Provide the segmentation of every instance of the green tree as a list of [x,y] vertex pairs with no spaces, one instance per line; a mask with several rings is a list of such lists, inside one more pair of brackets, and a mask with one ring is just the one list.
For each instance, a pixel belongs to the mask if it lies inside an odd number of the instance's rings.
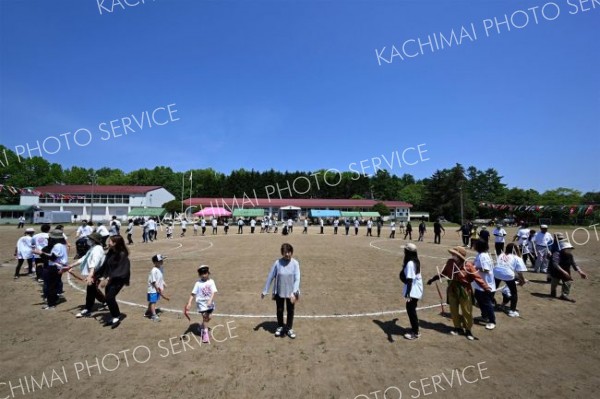
[[377,202],[372,208],[373,211],[378,212],[382,216],[388,216],[390,213],[390,211],[388,207],[382,202]]

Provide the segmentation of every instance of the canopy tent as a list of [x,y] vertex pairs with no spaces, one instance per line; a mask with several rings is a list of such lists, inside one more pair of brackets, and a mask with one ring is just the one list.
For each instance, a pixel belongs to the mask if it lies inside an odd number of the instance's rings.
[[355,211],[342,211],[341,214],[341,216],[346,217],[361,217],[361,212]]
[[380,213],[375,211],[369,211],[367,212],[360,212],[360,215],[363,217],[380,217]]
[[265,210],[261,208],[244,209],[240,208],[237,208],[233,210],[233,216],[236,217],[264,217],[265,213]]
[[301,210],[301,208],[299,207],[294,206],[290,205],[286,206],[285,206],[278,208],[281,210]]
[[145,208],[132,208],[130,212],[129,211],[128,216],[139,217],[159,217],[163,216],[166,212],[167,211],[163,208],[153,207],[149,207]]
[[231,212],[221,207],[207,207],[199,211],[194,213],[193,215],[195,216],[199,216],[206,217],[206,216],[213,217],[232,216]]
[[336,210],[323,210],[311,209],[310,212],[311,217],[327,217],[325,218],[332,217],[340,217],[340,211]]

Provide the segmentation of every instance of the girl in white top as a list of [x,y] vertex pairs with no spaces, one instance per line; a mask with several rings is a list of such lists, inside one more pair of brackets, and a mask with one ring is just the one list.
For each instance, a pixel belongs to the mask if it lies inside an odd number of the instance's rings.
[[195,284],[191,293],[190,297],[186,306],[186,310],[189,311],[193,300],[196,302],[198,312],[202,314],[203,318],[203,322],[200,328],[200,333],[202,337],[202,343],[209,343],[209,336],[207,324],[211,319],[211,315],[215,308],[214,297],[218,290],[213,280],[209,277],[210,275],[209,266],[203,265],[198,268],[199,279]]
[[412,332],[405,334],[404,337],[409,340],[417,339],[420,337],[419,328],[419,322],[416,310],[417,308],[418,300],[422,298],[423,292],[423,285],[420,267],[420,262],[418,257],[416,244],[409,243],[404,248],[404,255],[403,268],[400,274],[400,280],[404,283],[403,296],[406,300],[406,309],[411,324]]
[[475,243],[475,249],[478,253],[474,261],[474,265],[480,276],[490,287],[491,291],[487,292],[475,282],[471,283],[475,291],[475,297],[479,305],[481,312],[481,317],[479,319],[487,322],[486,329],[491,330],[495,328],[496,321],[493,303],[493,296],[496,289],[493,268],[494,270],[494,264],[488,252],[489,248],[489,244],[486,241],[478,240]]
[[503,306],[510,300],[510,309],[507,314],[511,317],[518,317],[519,315],[516,308],[518,299],[517,288],[517,281],[519,285],[523,285],[527,282],[521,272],[528,271],[520,255],[519,247],[513,243],[509,243],[506,248],[506,253],[502,253],[497,259],[497,263],[493,271],[495,279],[495,283],[497,287],[500,285],[501,281],[504,281],[510,292],[510,297],[503,295]]

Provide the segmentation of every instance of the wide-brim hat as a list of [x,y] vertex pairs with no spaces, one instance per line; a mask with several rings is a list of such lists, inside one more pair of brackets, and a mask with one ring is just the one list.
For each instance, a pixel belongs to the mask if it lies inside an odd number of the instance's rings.
[[91,240],[97,244],[102,244],[102,236],[98,233],[94,232],[94,233],[88,235],[87,238]]
[[417,246],[413,243],[409,243],[401,247],[408,251],[411,252],[417,252]]
[[25,233],[35,233],[35,230],[32,228],[27,228],[25,231]]
[[541,226],[540,224],[540,229],[548,229],[548,225],[544,224],[542,224]]
[[458,246],[448,250],[449,253],[455,255],[464,260],[466,260],[466,254],[467,256],[466,250],[462,247],[460,247]]

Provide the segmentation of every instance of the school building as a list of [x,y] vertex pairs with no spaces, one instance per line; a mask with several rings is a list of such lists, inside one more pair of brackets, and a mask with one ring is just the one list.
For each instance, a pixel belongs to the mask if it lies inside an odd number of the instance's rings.
[[21,206],[35,207],[47,212],[54,211],[72,211],[75,222],[83,219],[97,221],[110,220],[113,215],[122,220],[139,212],[140,209],[155,210],[160,210],[163,204],[176,198],[162,186],[131,186],[75,185],[52,185],[38,187],[21,194],[20,201]]
[[322,217],[327,218],[342,217],[356,217],[360,218],[379,217],[378,213],[372,212],[372,207],[379,202],[383,202],[390,210],[390,218],[406,221],[410,220],[410,211],[412,205],[402,201],[381,201],[366,199],[276,199],[250,197],[234,198],[191,198],[183,201],[185,206],[208,207],[222,207],[233,213],[233,217],[254,217],[261,218],[267,215],[274,215],[280,220],[289,219],[303,219],[307,217]]

